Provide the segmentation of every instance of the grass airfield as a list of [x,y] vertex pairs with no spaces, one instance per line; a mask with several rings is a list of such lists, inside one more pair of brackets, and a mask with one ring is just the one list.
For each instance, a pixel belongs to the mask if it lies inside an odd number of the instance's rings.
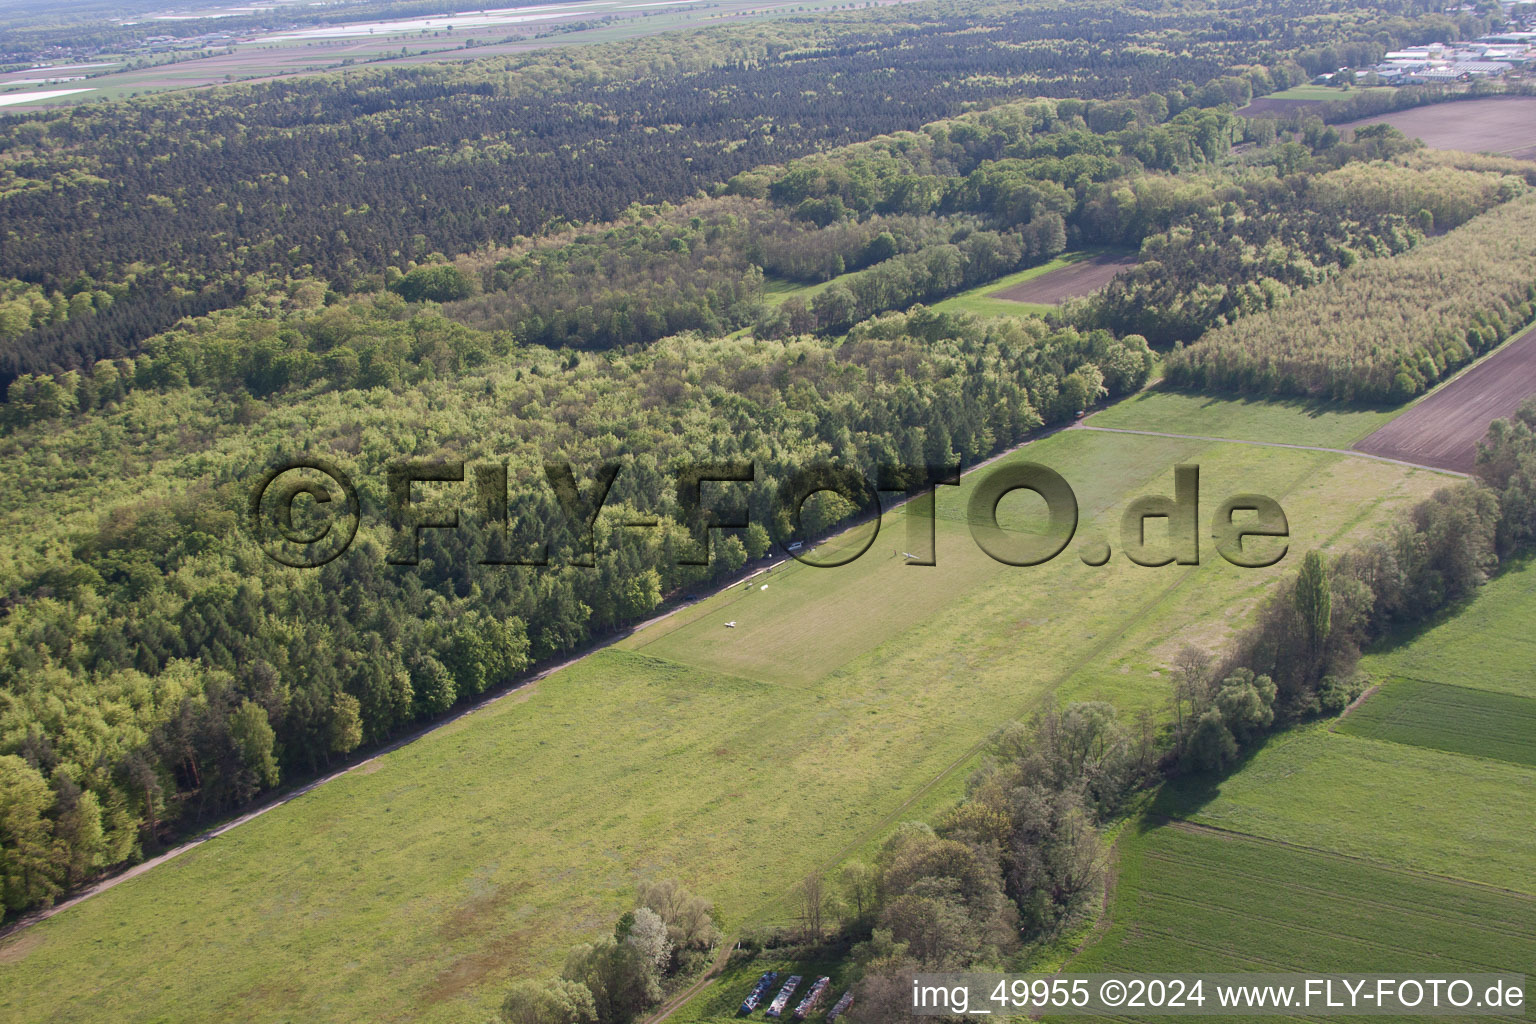
[[[865,556],[839,570],[787,564],[751,586],[726,591],[0,944],[0,1020],[371,1020],[484,1021],[513,977],[556,971],[569,945],[609,929],[641,878],[672,875],[718,904],[727,931],[787,918],[786,896],[799,879],[877,841],[899,820],[922,817],[958,796],[975,755],[994,729],[1052,699],[1110,699],[1124,711],[1167,704],[1166,667],[1185,641],[1215,648],[1240,625],[1256,597],[1305,550],[1366,536],[1398,510],[1446,481],[1440,474],[1327,453],[1071,430],[1034,442],[1008,458],[1051,465],[1073,485],[1083,518],[1076,539],[1054,562],[1026,569],[995,564],[971,542],[964,508],[977,476],[938,492],[937,567],[908,567],[892,550],[911,550],[901,514],[893,514]],[[1200,567],[1139,568],[1119,555],[1119,510],[1136,495],[1171,492],[1174,464],[1201,465],[1201,537],[1217,504],[1234,491],[1261,491],[1279,500],[1290,517],[1292,555],[1270,570],[1240,570],[1222,561],[1206,539]],[[1118,552],[1106,567],[1088,567],[1076,556],[1083,539],[1106,539]],[[1029,505],[1017,494],[1000,504],[1002,525],[1027,530]]]

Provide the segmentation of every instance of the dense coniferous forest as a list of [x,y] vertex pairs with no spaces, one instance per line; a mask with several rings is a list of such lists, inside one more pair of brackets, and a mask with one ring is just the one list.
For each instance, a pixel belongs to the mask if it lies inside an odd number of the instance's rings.
[[7,119],[0,127],[0,217],[8,233],[0,258],[0,285],[32,295],[32,315],[7,322],[0,372],[76,368],[123,354],[180,318],[234,305],[246,295],[252,275],[319,277],[340,293],[434,253],[456,255],[539,231],[555,220],[607,220],[633,201],[676,200],[756,165],[956,113],[966,105],[1020,94],[1089,98],[1171,94],[1173,106],[1242,103],[1273,76],[1222,75],[1355,32],[1405,42],[1433,36],[1433,29],[1378,11],[1344,13],[1327,3],[1266,4],[1252,31],[1230,31],[1256,12],[1238,8],[1214,20],[1205,8],[1155,12],[1121,7],[1050,4],[990,12],[992,31],[971,32],[976,13],[944,7],[724,30],[686,51],[658,39],[564,54],[491,59],[464,66],[380,69],[106,104]]

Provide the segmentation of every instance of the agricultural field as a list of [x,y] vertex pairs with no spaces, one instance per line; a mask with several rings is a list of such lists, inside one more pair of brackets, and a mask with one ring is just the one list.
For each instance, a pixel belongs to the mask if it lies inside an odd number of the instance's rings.
[[1469,472],[1475,464],[1477,445],[1494,419],[1511,416],[1536,390],[1536,328],[1509,341],[1481,361],[1412,405],[1409,409],[1354,445],[1360,451],[1463,472]]
[[1111,251],[1107,252],[1077,254],[1060,265],[1047,264],[1039,274],[999,281],[997,289],[989,294],[994,298],[1028,305],[1055,306],[1066,299],[1086,295],[1100,288],[1122,270],[1135,265],[1138,261],[1135,256]]
[[1271,739],[1242,769],[1216,786],[1215,791],[1181,794],[1177,815],[1218,828],[1374,860],[1399,867],[1536,894],[1530,866],[1536,860],[1536,805],[1524,797],[1536,787],[1536,768],[1337,733],[1316,724]]
[[[790,564],[664,620],[622,642],[32,928],[4,946],[0,1020],[143,1019],[153,1006],[175,1005],[198,1020],[288,1014],[307,1021],[381,1019],[399,1005],[424,1006],[420,1020],[481,1022],[511,978],[552,972],[571,943],[607,930],[639,879],[674,876],[717,904],[728,932],[787,919],[786,896],[799,878],[877,840],[896,822],[957,798],[969,767],[994,728],[1056,696],[1157,708],[1166,703],[1167,669],[1182,642],[1221,644],[1288,559],[1272,570],[1238,570],[1210,554],[1199,567],[1144,569],[1117,558],[1101,569],[1082,564],[1075,545],[1044,567],[1008,568],[977,555],[965,529],[966,486],[939,489],[937,567],[911,569],[891,553],[914,543],[893,515],[866,555],[841,570]],[[1057,467],[1075,488],[1084,519],[1078,536],[1118,542],[1118,511],[1131,496],[1170,491],[1174,463],[1201,465],[1203,516],[1228,492],[1269,492],[1288,510],[1294,552],[1360,538],[1439,483],[1440,475],[1333,454],[1070,430],[1033,443],[1014,456]],[[1001,518],[1021,526],[1022,497],[1001,504]]]
[[1340,129],[1352,129],[1371,124],[1390,123],[1410,137],[1422,139],[1429,148],[1493,153],[1520,159],[1536,160],[1536,97],[1485,97],[1483,98],[1428,105],[1339,125]]
[[1172,433],[1188,433],[1250,441],[1346,449],[1393,419],[1401,410],[1300,399],[1257,399],[1199,394],[1155,387],[1116,403],[1084,419],[1084,426]]
[[1075,252],[1063,253],[1047,263],[999,278],[934,303],[934,309],[944,313],[974,313],[978,316],[1019,316],[1047,312],[1053,306],[1047,302],[1027,302],[1009,298],[998,298],[998,292],[1005,292],[1042,276],[1094,257],[1094,252]]
[[1216,782],[1193,776],[1167,785],[1140,828],[1125,831],[1117,848],[1116,883],[1099,938],[1068,965],[1070,971],[1249,970],[1407,971],[1429,969],[1526,972],[1536,956],[1536,893],[1528,867],[1536,856],[1536,816],[1528,796],[1536,782],[1528,624],[1536,593],[1536,570],[1524,564],[1508,571],[1445,619],[1363,660],[1363,670],[1383,685],[1335,723],[1320,722],[1272,737],[1231,775]]
[[1412,679],[1392,679],[1339,723],[1338,732],[1536,767],[1536,699],[1471,688]]
[[1118,848],[1117,889],[1107,910],[1108,926],[1102,938],[1066,968],[1073,974],[1095,971],[1162,972],[1320,971],[1403,972],[1438,970],[1525,972],[1536,958],[1536,897],[1429,875],[1315,849],[1182,824],[1172,824],[1128,832]]
[[[432,18],[370,26],[362,23],[293,32],[275,32],[240,40],[229,50],[201,58],[95,74],[84,80],[56,86],[25,85],[19,79],[51,75],[47,67],[0,76],[0,105],[26,111],[101,99],[113,100],[160,91],[208,87],[228,83],[329,72],[353,65],[460,62],[559,47],[617,42],[715,22],[768,16],[784,12],[780,5],[749,0],[724,0],[699,8],[686,6],[691,0],[671,6],[643,1],[586,5],[552,5],[558,9],[541,15],[535,6],[483,17]],[[827,0],[810,0],[795,7],[812,11],[831,6]]]
[[1531,668],[1536,642],[1529,627],[1536,614],[1536,566],[1528,561],[1502,573],[1483,587],[1470,603],[1420,633],[1385,651],[1371,654],[1361,662],[1363,670],[1374,679],[1410,678],[1464,686],[1536,700],[1536,677]]

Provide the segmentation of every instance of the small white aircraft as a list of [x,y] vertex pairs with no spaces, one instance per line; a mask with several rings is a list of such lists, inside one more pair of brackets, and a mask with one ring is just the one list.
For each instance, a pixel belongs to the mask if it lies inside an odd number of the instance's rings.
[[735,628],[737,624],[735,620],[728,622],[724,623],[725,628]]
[[902,557],[909,560],[918,560],[920,556],[907,552],[902,552]]

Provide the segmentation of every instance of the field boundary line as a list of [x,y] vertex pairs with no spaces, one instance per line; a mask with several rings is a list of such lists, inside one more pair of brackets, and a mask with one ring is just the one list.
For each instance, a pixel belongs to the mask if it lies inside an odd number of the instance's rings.
[[1122,428],[1093,426],[1083,423],[1077,423],[1067,429],[1095,431],[1211,442],[1239,444],[1260,447],[1310,451],[1368,459],[1461,478],[1468,478],[1471,474],[1373,454],[1356,450],[1277,442],[1267,442],[1211,436]]

